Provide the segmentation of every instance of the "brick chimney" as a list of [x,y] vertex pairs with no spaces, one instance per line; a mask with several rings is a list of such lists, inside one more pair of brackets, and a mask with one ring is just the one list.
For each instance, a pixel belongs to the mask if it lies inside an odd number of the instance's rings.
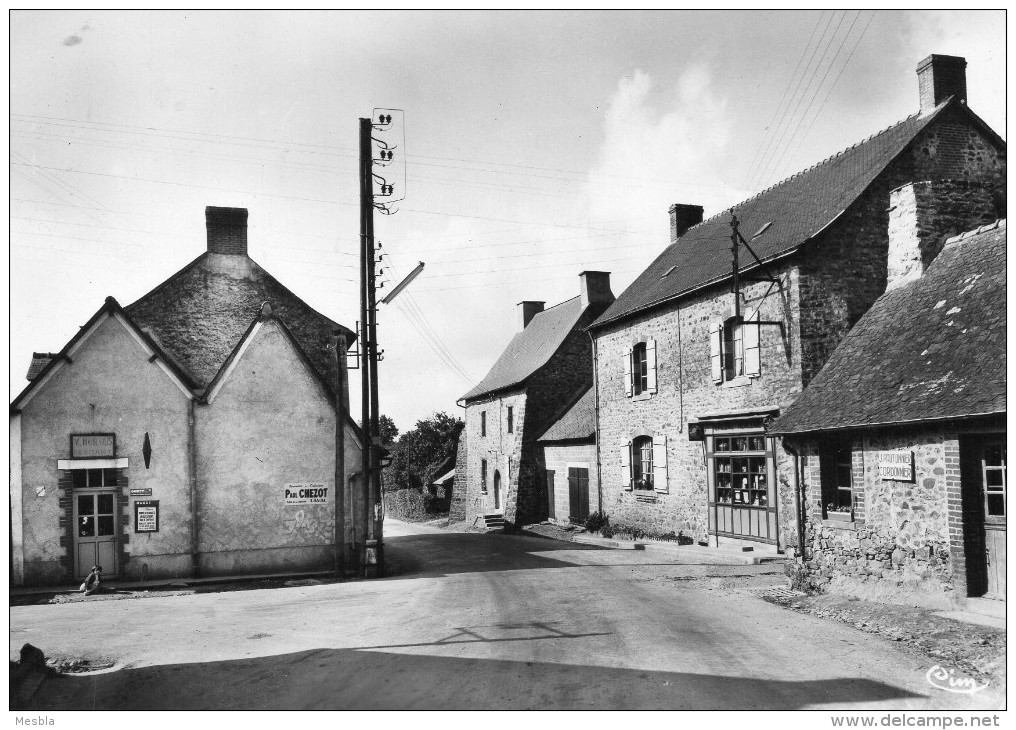
[[543,311],[545,303],[544,301],[522,301],[517,304],[517,309],[519,317],[519,331],[524,330],[528,325],[535,315]]
[[232,208],[209,206],[205,210],[207,235],[207,251],[211,253],[228,255],[247,256],[247,227],[248,211],[244,208]]
[[888,268],[886,292],[919,278],[941,251],[947,238],[994,221],[996,217],[996,203],[989,184],[962,180],[940,180],[910,183],[890,192]]
[[670,239],[672,244],[690,228],[702,222],[703,218],[703,206],[687,204],[674,204],[669,208],[670,220]]
[[917,65],[919,87],[920,111],[926,113],[951,96],[956,96],[965,105],[967,97],[965,73],[966,61],[961,57],[932,54]]
[[584,271],[579,274],[581,285],[580,289],[581,299],[581,310],[585,310],[589,305],[601,303],[606,304],[613,302],[615,298],[610,287],[610,272],[592,271]]

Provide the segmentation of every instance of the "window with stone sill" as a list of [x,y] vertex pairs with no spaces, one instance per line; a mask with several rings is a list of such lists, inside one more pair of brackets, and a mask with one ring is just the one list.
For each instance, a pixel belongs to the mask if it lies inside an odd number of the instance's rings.
[[852,446],[848,440],[830,440],[821,445],[820,452],[820,470],[822,509],[824,519],[838,521],[853,521]]
[[709,329],[710,346],[711,374],[713,382],[717,384],[726,383],[730,384],[747,383],[749,378],[761,376],[759,311],[757,309],[740,319],[732,317],[722,322],[714,322]]
[[648,338],[643,341],[635,343],[626,353],[625,380],[626,396],[637,400],[646,398],[657,392],[658,375],[657,370],[657,345],[654,339]]

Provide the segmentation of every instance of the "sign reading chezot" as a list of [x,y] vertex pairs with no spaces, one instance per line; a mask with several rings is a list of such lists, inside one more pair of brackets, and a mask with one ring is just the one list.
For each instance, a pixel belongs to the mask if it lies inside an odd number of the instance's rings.
[[878,451],[878,467],[881,480],[888,480],[914,482],[913,467],[913,452],[908,450],[894,450],[892,451]]
[[287,505],[310,504],[322,504],[327,503],[328,488],[323,484],[315,483],[290,483],[285,486],[284,493],[284,503]]
[[115,434],[109,433],[96,433],[92,434],[71,434],[71,458],[79,459],[86,458],[110,458],[115,457]]

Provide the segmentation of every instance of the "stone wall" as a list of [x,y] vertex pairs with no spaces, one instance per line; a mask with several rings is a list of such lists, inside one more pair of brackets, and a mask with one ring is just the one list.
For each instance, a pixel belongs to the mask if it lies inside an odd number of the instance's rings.
[[[760,320],[782,324],[761,327],[761,376],[716,384],[711,377],[709,326],[733,315],[733,297],[727,284],[711,287],[674,304],[632,317],[619,326],[597,331],[597,377],[600,407],[599,413],[601,484],[604,511],[609,514],[612,525],[637,527],[648,532],[683,532],[697,540],[708,540],[708,504],[707,467],[701,442],[688,441],[687,424],[706,416],[757,408],[785,408],[801,390],[799,337],[797,325],[797,272],[793,266],[772,269],[783,283],[764,298],[768,284],[747,284],[743,290],[748,308],[760,307]],[[650,495],[622,488],[621,454],[635,434],[662,434],[667,437],[668,491]],[[657,371],[657,392],[647,397],[627,397],[626,358],[631,345],[649,338],[656,341]],[[792,548],[797,542],[793,490],[778,490],[780,548]],[[777,449],[777,484],[791,484],[793,468],[789,455]]]
[[455,472],[449,509],[449,523],[466,521],[468,488],[468,470],[469,460],[467,444],[468,440],[463,433],[458,440],[456,455]]
[[[852,481],[855,495],[853,522],[822,519],[820,445],[814,440],[802,449],[803,479],[807,511],[805,568],[807,587],[892,602],[948,608],[958,588],[962,591],[966,584],[956,585],[950,535],[950,492],[959,473],[947,474],[947,456],[957,450],[957,436],[930,429],[867,432],[852,437]],[[914,482],[880,479],[877,454],[881,450],[913,451],[914,457]]]
[[[460,438],[460,444],[467,443],[468,453],[465,464],[465,520],[471,524],[488,512],[502,511],[507,521],[513,521],[518,487],[517,473],[519,461],[522,457],[523,427],[528,401],[526,390],[520,388],[487,400],[470,403],[465,410],[465,425]],[[493,485],[495,471],[499,471],[501,478],[500,504],[496,505]],[[481,460],[487,460],[487,490],[483,490],[481,482]],[[513,411],[513,433],[507,432],[507,411],[510,406]],[[481,420],[482,413],[486,413],[486,435],[482,435]],[[459,465],[457,461],[457,483]]]

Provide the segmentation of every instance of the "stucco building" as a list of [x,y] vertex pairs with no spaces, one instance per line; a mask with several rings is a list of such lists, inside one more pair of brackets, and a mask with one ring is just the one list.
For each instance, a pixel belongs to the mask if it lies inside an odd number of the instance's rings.
[[800,484],[805,515],[803,577],[810,587],[890,601],[946,608],[976,598],[1006,600],[1006,225],[1003,219],[945,241],[934,221],[938,197],[909,186],[894,193],[892,209],[891,273],[887,291],[847,335],[821,372],[769,430],[800,456]]
[[464,512],[466,521],[475,522],[488,515],[493,525],[501,520],[522,524],[547,517],[549,507],[543,451],[536,441],[592,383],[592,345],[585,328],[613,302],[608,273],[587,271],[580,274],[580,295],[545,310],[543,302],[525,301],[518,304],[519,330],[482,381],[464,396],[465,422],[457,454],[455,492],[464,495],[464,504],[453,508],[453,514]]
[[710,545],[777,551],[799,550],[800,506],[794,487],[793,458],[765,428],[817,374],[842,338],[885,290],[888,272],[890,191],[913,181],[949,181],[942,234],[956,233],[997,218],[1005,197],[1006,145],[966,104],[964,59],[932,55],[918,65],[919,112],[733,207],[743,239],[737,243],[739,265],[735,279],[731,211],[702,222],[701,207],[677,204],[671,208],[671,244],[594,323],[598,451],[602,505],[614,525],[633,525],[650,534],[680,531]]
[[600,495],[596,461],[594,390],[590,387],[538,438],[547,492],[548,518],[558,522],[583,524],[590,513],[600,511],[599,499]]
[[[342,332],[351,343],[353,333],[311,308],[247,256],[246,209],[206,208],[208,250],[131,306],[122,307],[111,296],[58,353],[36,354],[28,375],[30,382],[10,405],[10,488],[14,584],[71,584],[98,562],[107,577],[134,579],[311,570],[333,567],[335,547],[336,366],[334,336]],[[344,423],[347,543],[363,539],[354,533],[352,516],[361,510],[359,437],[354,424]]]

